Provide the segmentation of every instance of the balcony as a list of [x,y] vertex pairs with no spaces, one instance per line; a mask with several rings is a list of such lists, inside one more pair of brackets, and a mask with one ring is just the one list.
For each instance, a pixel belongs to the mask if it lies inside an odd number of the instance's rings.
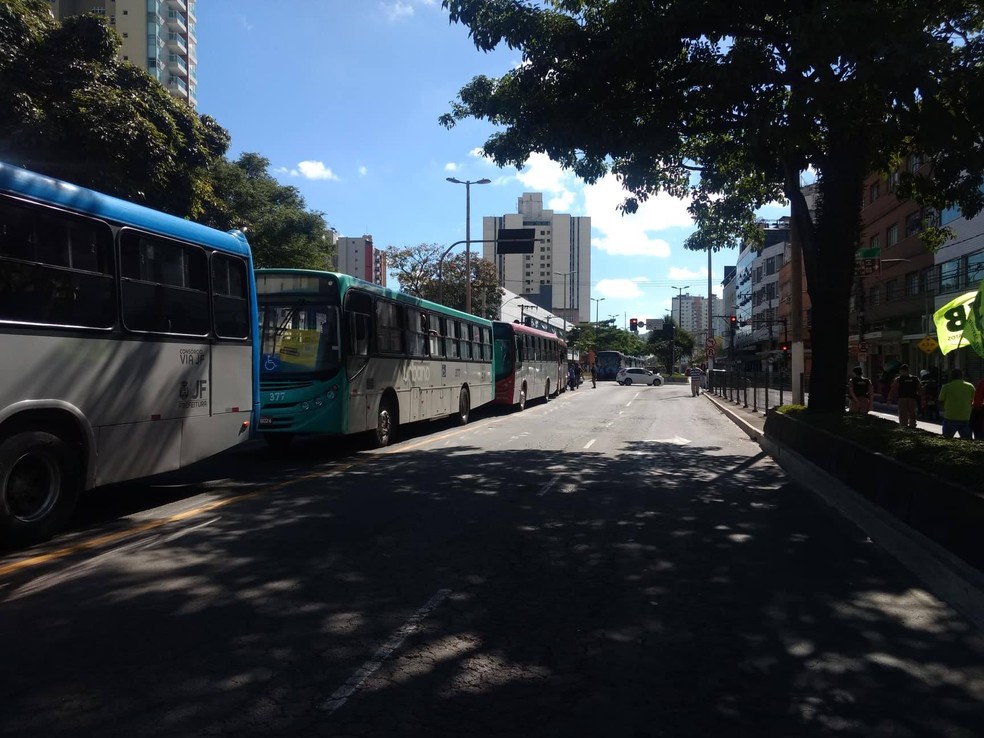
[[187,33],[187,24],[186,19],[183,15],[172,10],[169,10],[167,16],[167,27],[171,30],[179,33],[183,35]]
[[188,49],[185,39],[181,34],[170,32],[167,36],[167,46],[170,52],[186,56]]
[[171,54],[168,58],[167,71],[174,76],[178,76],[184,78],[188,77],[188,71],[187,64],[184,58],[175,54]]
[[178,95],[186,99],[188,95],[188,88],[185,80],[179,77],[171,76],[167,85],[167,89],[173,94]]
[[187,4],[185,0],[166,0],[168,7],[183,14],[187,14]]

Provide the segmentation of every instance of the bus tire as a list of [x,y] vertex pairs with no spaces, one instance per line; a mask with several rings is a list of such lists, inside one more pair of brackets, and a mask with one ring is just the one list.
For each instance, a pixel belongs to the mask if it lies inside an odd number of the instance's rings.
[[377,424],[374,434],[373,440],[376,448],[382,448],[390,445],[395,441],[398,424],[398,413],[397,408],[392,398],[388,397],[383,397],[380,402],[377,414]]
[[263,433],[263,439],[268,447],[274,450],[281,451],[286,450],[291,444],[294,438],[294,434],[290,433]]
[[525,410],[527,399],[527,386],[525,381],[521,386],[519,398],[517,405],[519,411]]
[[544,402],[548,402],[551,396],[550,387],[550,383],[548,379],[545,386],[544,397],[543,395]]
[[470,413],[470,395],[467,387],[462,387],[459,397],[459,407],[458,412],[454,415],[455,423],[460,426],[466,425],[469,421]]
[[49,432],[32,430],[17,433],[0,442],[0,544],[22,546],[47,540],[66,524],[75,508],[81,486],[79,456],[65,440]]

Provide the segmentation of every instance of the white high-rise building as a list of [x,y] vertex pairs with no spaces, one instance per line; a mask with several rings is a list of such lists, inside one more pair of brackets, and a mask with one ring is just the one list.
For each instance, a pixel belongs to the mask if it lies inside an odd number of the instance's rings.
[[[591,280],[590,245],[590,217],[556,213],[543,208],[543,193],[524,193],[518,200],[518,213],[483,218],[483,257],[496,264],[500,285],[506,289],[520,294],[529,301],[572,323],[591,321],[590,284]],[[530,228],[535,229],[533,254],[497,254],[495,240],[501,229],[515,229]]]
[[107,16],[109,24],[117,30],[123,40],[120,57],[143,69],[163,84],[174,96],[184,100],[194,108],[197,102],[197,79],[196,0],[50,0],[53,16],[60,21],[68,17],[90,12]]

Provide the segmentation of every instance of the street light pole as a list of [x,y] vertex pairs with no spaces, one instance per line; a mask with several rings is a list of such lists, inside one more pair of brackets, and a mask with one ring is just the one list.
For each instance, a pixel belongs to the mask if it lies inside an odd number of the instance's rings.
[[567,277],[577,274],[576,270],[571,272],[563,273],[554,272],[555,275],[564,277],[564,298],[563,307],[565,314],[565,320],[570,323],[569,314],[568,306],[569,302],[568,298],[569,294],[567,290]]
[[599,323],[599,314],[600,302],[606,300],[603,296],[602,298],[588,298],[596,303],[596,319],[595,323]]
[[670,367],[668,368],[669,374],[672,378],[675,349],[673,342],[675,340],[676,330],[680,327],[678,323],[682,321],[682,291],[690,288],[690,285],[682,287],[674,286],[670,288],[678,290],[678,314],[679,318],[674,330],[674,339],[671,339],[671,343],[670,347],[671,353],[671,358]]
[[446,180],[453,183],[466,185],[466,231],[465,288],[465,313],[471,313],[472,292],[471,288],[470,251],[470,186],[473,184],[488,184],[492,181],[486,178],[473,181],[463,181],[453,177],[447,177]]

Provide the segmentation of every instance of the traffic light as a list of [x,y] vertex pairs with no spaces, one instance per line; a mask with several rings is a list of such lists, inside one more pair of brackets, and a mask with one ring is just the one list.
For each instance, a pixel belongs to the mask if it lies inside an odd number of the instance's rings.
[[738,322],[737,317],[736,315],[732,315],[730,316],[729,317],[729,321],[730,325],[732,328],[736,328]]
[[638,319],[633,318],[629,320],[630,331],[638,333]]
[[784,355],[788,354],[789,350],[789,345],[786,343],[782,343],[780,347],[782,352]]

